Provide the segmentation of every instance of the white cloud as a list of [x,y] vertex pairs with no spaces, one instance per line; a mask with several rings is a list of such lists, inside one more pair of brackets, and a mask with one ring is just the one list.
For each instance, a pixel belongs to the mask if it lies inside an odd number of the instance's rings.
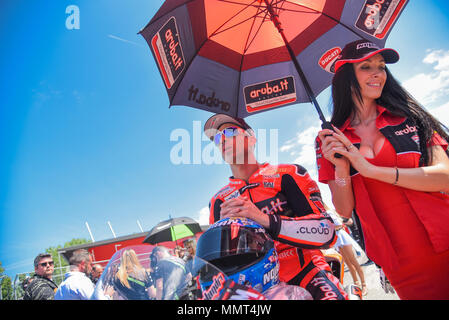
[[449,51],[437,50],[430,50],[423,60],[424,64],[434,64],[431,72],[427,73],[420,73],[405,81],[403,85],[421,104],[428,105],[436,102],[440,99],[443,98],[449,94]]
[[114,35],[108,34],[110,35],[107,35],[109,38],[117,40],[123,42],[127,43],[141,47],[144,47],[141,44],[125,39],[118,37]]
[[333,208],[330,191],[327,185],[318,182],[318,175],[316,162],[315,143],[316,136],[321,129],[319,121],[307,128],[296,133],[295,137],[285,142],[280,148],[280,152],[289,152],[288,162],[298,164],[306,168],[312,179],[317,182],[321,192],[323,200],[330,208]]
[[430,53],[424,58],[423,62],[431,64],[436,63],[438,64],[433,68],[436,70],[449,70],[449,51],[439,50],[435,50],[433,51],[429,51]]
[[198,218],[196,219],[199,223],[201,225],[208,225],[209,223],[209,210],[208,206],[201,208],[200,211],[198,213]]
[[448,127],[449,127],[449,102],[448,102],[443,105],[439,107],[428,110],[434,117],[442,123]]
[[315,159],[314,142],[320,128],[319,124],[316,124],[305,129],[297,132],[295,137],[285,142],[280,148],[280,152],[289,152],[289,155],[294,158],[293,162],[300,164],[308,168],[315,165]]

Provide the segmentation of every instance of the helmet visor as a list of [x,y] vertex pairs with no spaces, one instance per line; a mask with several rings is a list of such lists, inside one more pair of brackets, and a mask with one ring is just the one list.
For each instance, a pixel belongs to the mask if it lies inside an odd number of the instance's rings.
[[235,224],[209,229],[201,237],[206,237],[205,241],[199,241],[197,248],[197,256],[207,261],[225,258],[227,257],[252,253],[257,255],[261,253],[263,254],[269,251],[273,246],[273,242],[264,231],[254,228],[241,227]]

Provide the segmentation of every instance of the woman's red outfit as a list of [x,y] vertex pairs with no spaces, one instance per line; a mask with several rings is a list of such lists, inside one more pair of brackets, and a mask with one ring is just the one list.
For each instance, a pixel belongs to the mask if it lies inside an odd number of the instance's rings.
[[[362,176],[351,167],[351,178],[355,200],[355,206],[360,218],[365,238],[367,255],[382,268],[401,299],[449,299],[449,195],[437,192],[422,192],[404,188]],[[379,105],[376,126],[385,137],[383,147],[374,158],[366,158],[373,165],[385,167],[412,168],[419,167],[419,139],[416,127],[405,118],[395,116]],[[319,181],[325,183],[335,179],[334,166],[321,155],[321,142],[317,138],[317,159],[319,174]],[[360,138],[355,133],[348,119],[340,129],[356,147],[360,147]],[[440,145],[446,150],[448,146],[447,142],[435,132],[430,145]]]

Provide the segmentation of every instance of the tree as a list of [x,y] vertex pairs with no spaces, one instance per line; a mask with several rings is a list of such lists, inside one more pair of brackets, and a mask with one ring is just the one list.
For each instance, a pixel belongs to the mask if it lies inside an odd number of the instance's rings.
[[13,295],[12,282],[10,277],[6,275],[3,274],[5,269],[2,267],[2,263],[0,260],[0,300],[11,300],[13,299]]

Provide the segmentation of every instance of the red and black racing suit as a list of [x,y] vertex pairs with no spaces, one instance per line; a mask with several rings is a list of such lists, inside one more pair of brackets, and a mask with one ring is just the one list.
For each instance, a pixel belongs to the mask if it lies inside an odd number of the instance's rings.
[[344,300],[348,297],[338,280],[332,273],[320,249],[332,246],[336,240],[336,235],[332,219],[325,213],[319,189],[315,181],[311,179],[305,168],[298,165],[284,164],[276,166],[265,163],[246,181],[231,177],[229,184],[220,190],[210,201],[210,224],[220,220],[220,205],[227,200],[240,196],[246,195],[262,212],[269,215],[271,227],[267,230],[275,241],[275,246],[278,253],[280,265],[280,280],[289,284],[301,286],[310,292],[315,300]]

